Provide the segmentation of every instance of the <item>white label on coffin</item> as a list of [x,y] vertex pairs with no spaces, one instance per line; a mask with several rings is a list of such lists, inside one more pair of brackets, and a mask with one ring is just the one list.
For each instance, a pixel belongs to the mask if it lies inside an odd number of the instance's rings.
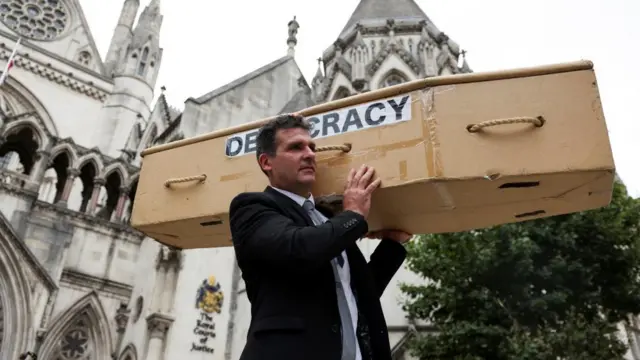
[[[306,118],[313,126],[311,133],[312,138],[318,139],[375,127],[392,125],[398,122],[411,120],[411,106],[410,95],[406,94],[400,96],[378,100],[316,115]],[[236,157],[256,152],[256,141],[259,129],[254,129],[241,133],[235,134],[227,138],[225,146],[225,153],[227,157]]]

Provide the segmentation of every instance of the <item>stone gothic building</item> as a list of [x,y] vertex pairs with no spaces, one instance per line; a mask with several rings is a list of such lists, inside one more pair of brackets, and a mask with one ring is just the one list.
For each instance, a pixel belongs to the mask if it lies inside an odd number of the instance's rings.
[[[337,38],[322,54],[316,75],[307,82],[294,59],[298,24],[295,18],[288,24],[288,54],[222,87],[201,96],[186,99],[183,112],[168,105],[165,95],[153,96],[163,52],[159,37],[163,17],[159,0],[149,0],[138,19],[140,0],[125,0],[105,60],[100,57],[78,0],[0,0],[0,66],[4,66],[20,37],[15,64],[6,82],[0,86],[0,359],[83,360],[155,360],[238,359],[243,346],[249,319],[249,306],[232,248],[180,251],[166,248],[127,225],[134,199],[142,149],[280,113],[294,111],[322,102],[419,78],[470,71],[459,46],[437,27],[412,0],[362,0]],[[405,352],[405,341],[419,331],[429,331],[429,327],[406,318],[399,305],[398,282],[418,280],[403,269],[382,297],[395,359],[410,359]],[[369,255],[376,244],[368,241],[360,246]]]

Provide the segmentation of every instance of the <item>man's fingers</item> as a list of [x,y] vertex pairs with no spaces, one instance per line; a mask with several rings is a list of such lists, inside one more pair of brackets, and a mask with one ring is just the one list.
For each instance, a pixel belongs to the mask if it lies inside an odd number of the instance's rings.
[[345,186],[346,188],[350,188],[351,187],[356,173],[355,169],[352,168],[349,172],[346,182]]
[[377,178],[369,184],[366,188],[365,191],[370,194],[377,188],[379,187],[381,183],[381,179],[379,178]]
[[366,188],[366,187],[371,181],[371,179],[375,172],[375,169],[372,167],[368,167],[366,171],[359,180],[358,182],[358,186],[362,188]]
[[366,165],[363,164],[356,172],[353,179],[352,184],[352,186],[359,186],[360,182],[360,180],[364,174],[367,170],[367,169]]

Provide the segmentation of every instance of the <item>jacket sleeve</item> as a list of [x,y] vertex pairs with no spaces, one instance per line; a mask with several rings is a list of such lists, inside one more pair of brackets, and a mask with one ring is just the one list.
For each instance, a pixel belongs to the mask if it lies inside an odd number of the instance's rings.
[[270,199],[263,194],[257,193],[244,193],[237,196],[232,200],[229,213],[232,239],[238,258],[248,262],[257,262],[274,267],[285,268],[295,270],[310,269],[327,263],[367,233],[368,225],[365,218],[359,214],[349,211],[344,212],[330,219],[324,224],[317,226],[299,226],[278,210]]
[[378,297],[382,296],[387,286],[400,267],[403,263],[406,257],[406,250],[404,246],[392,240],[386,239],[382,239],[370,257],[368,265],[375,283],[376,290]]

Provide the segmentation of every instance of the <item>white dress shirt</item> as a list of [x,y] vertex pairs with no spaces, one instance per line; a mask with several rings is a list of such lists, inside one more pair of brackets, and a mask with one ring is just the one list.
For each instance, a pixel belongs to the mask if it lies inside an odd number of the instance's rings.
[[[340,267],[338,265],[338,274],[344,290],[350,312],[354,330],[357,329],[358,317],[358,313],[356,301],[350,284],[351,279],[350,276],[350,269],[346,253],[344,250],[341,254],[344,260],[344,264]],[[274,189],[292,199],[302,207],[305,201],[308,200],[315,204],[312,193],[306,198],[288,191],[272,187]],[[361,360],[362,358],[359,346],[356,346],[356,360]],[[328,219],[318,211],[314,209],[317,215],[326,222]],[[320,225],[319,223],[314,225]]]

